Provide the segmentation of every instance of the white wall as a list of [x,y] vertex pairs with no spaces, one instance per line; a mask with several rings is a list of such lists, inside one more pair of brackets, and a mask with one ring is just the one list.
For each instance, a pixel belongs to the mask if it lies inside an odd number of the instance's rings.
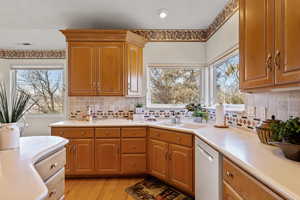
[[147,43],[144,49],[144,65],[150,64],[170,64],[174,63],[195,64],[202,64],[206,63],[205,43],[193,42],[151,42]]
[[[63,59],[0,59],[0,81],[4,81],[7,87],[11,89],[11,67],[14,65],[52,65],[50,64],[57,65],[62,65],[65,69],[65,60]],[[50,135],[50,130],[48,126],[51,123],[59,121],[64,119],[65,115],[64,114],[61,116],[38,116],[34,116],[26,115],[26,120],[28,124],[28,126],[25,130],[25,136],[38,135]]]
[[210,63],[215,60],[221,56],[226,52],[231,49],[237,46],[238,46],[239,40],[239,13],[237,12],[211,37],[207,42],[206,47],[206,59],[207,63]]

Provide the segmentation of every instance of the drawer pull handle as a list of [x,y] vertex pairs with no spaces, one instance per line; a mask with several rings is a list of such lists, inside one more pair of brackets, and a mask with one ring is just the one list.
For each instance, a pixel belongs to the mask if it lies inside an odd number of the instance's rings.
[[48,196],[49,198],[53,197],[56,193],[56,190],[54,190],[50,192]]
[[181,137],[177,136],[177,140],[180,141],[181,141]]
[[231,172],[227,171],[226,172],[227,177],[234,178],[234,176]]
[[58,165],[58,163],[53,163],[55,164],[51,164],[50,168],[51,170],[56,168]]

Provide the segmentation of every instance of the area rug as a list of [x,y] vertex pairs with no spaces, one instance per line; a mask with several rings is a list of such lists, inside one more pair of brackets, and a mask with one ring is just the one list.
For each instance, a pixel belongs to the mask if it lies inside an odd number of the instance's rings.
[[174,188],[153,177],[148,177],[143,180],[143,181],[139,182],[132,186],[128,187],[125,191],[130,195],[137,200],[194,200],[194,198],[186,195],[180,192]]

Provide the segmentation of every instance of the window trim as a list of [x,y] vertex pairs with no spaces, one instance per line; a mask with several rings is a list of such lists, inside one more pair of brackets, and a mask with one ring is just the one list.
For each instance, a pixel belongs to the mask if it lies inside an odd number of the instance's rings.
[[[222,56],[215,61],[210,63],[209,68],[210,78],[209,91],[211,91],[210,94],[210,98],[209,103],[210,101],[210,107],[215,107],[216,103],[217,94],[216,87],[216,75],[215,68],[225,63],[227,60],[239,55],[239,48],[235,48],[228,52],[227,54],[227,52]],[[228,111],[232,111],[241,112],[245,110],[245,104],[225,104],[225,109]]]
[[25,117],[32,118],[51,118],[49,119],[58,118],[64,118],[67,114],[67,92],[66,83],[67,79],[65,70],[65,66],[62,64],[14,64],[10,66],[10,85],[11,85],[10,89],[11,95],[14,91],[15,93],[16,83],[16,70],[20,69],[21,70],[39,70],[37,69],[46,70],[62,70],[63,81],[63,85],[65,89],[64,94],[63,109],[62,113],[56,114],[51,113],[47,114],[35,113],[26,113]]
[[188,63],[174,63],[170,64],[164,63],[165,64],[160,64],[154,63],[156,64],[147,64],[146,69],[146,108],[149,109],[184,109],[186,105],[187,104],[152,104],[151,101],[150,82],[150,69],[155,67],[162,68],[175,68],[179,69],[186,68],[193,69],[197,69],[201,70],[201,78],[200,76],[201,88],[200,101],[205,101],[205,96],[204,94],[206,93],[207,87],[205,87],[205,83],[206,79],[205,74],[207,70],[204,64]]

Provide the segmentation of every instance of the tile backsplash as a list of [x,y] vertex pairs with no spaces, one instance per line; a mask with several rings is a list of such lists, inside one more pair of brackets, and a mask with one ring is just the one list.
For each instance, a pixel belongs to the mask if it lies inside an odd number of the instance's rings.
[[258,118],[263,120],[267,118],[269,119],[273,115],[275,115],[277,119],[283,120],[287,120],[290,116],[296,117],[300,117],[300,91],[286,91],[284,92],[271,92],[267,93],[249,94],[246,95],[246,108],[247,114],[249,114],[249,110],[254,109],[255,109],[255,118]]

